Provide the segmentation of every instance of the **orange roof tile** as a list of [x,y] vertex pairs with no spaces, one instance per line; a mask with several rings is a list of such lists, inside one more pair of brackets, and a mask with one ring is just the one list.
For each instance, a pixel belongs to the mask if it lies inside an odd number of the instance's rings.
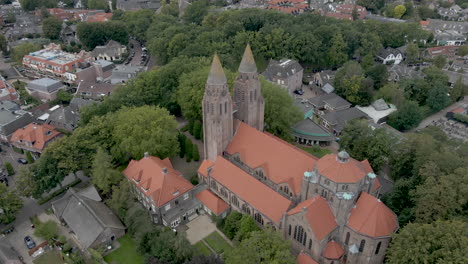
[[218,156],[211,172],[210,176],[232,192],[238,195],[239,197],[258,210],[272,221],[278,224],[281,220],[282,216],[289,208],[291,204],[291,201],[279,194],[256,179],[221,156]]
[[449,112],[456,113],[464,113],[465,111],[466,110],[462,107],[458,107],[454,109]]
[[317,159],[317,158],[270,134],[261,132],[241,122],[239,127],[235,135],[226,150],[230,154],[239,153],[241,160],[252,168],[262,167],[267,177],[277,184],[291,182],[290,188],[294,194],[299,194],[301,187],[303,175],[305,171],[311,171]]
[[305,253],[301,252],[298,256],[296,261],[297,261],[298,264],[318,264],[318,262],[314,261],[310,256]]
[[322,253],[323,257],[327,258],[328,259],[340,259],[342,256],[344,252],[343,247],[338,243],[334,241],[331,241],[327,243],[326,247]]
[[372,172],[372,168],[370,166],[367,161],[360,162],[352,158],[349,158],[348,162],[343,163],[338,161],[336,154],[328,154],[323,157],[317,161],[317,168],[320,174],[335,182],[340,183],[354,183],[359,181],[363,178],[370,172]]
[[337,226],[334,215],[331,210],[327,202],[322,196],[317,196],[313,198],[300,203],[294,208],[288,212],[288,215],[293,215],[302,212],[305,207],[306,213],[306,218],[309,224],[313,231],[316,238],[320,241],[327,236],[330,232],[334,230]]
[[365,192],[362,192],[355,206],[351,211],[347,225],[354,230],[360,233],[373,237],[389,236],[397,230],[398,226],[397,217],[387,206],[378,199]]
[[182,177],[181,173],[174,169],[168,158],[162,160],[156,157],[150,156],[137,161],[133,159],[122,173],[134,184],[143,191],[146,196],[151,197],[157,206],[159,207],[189,191],[194,186],[188,181]]
[[229,205],[209,190],[205,189],[196,195],[196,198],[199,200],[213,212],[217,215],[221,214],[222,213],[229,208]]
[[212,161],[207,159],[208,160],[204,160],[201,164],[197,171],[204,176],[205,176],[209,175],[207,173],[208,168],[213,166],[215,164]]
[[12,143],[21,144],[25,142],[31,143],[33,148],[39,151],[42,151],[47,143],[53,139],[62,134],[56,130],[53,126],[46,124],[41,125],[32,123],[24,127],[19,129],[14,132],[10,140]]
[[422,21],[419,22],[421,26],[428,26],[429,25],[429,21],[420,20]]

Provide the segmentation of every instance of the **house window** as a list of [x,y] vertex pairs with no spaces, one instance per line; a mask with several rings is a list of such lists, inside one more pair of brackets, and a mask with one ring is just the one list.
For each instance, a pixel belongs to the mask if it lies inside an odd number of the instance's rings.
[[242,212],[247,213],[245,214],[251,215],[251,212],[249,207],[245,204],[243,204],[242,207]]
[[312,239],[309,239],[309,242],[308,249],[311,250],[312,244]]
[[362,253],[365,247],[365,242],[367,242],[363,239],[364,240],[361,240],[359,248],[359,252]]
[[[306,235],[302,226],[296,226],[297,230],[297,236],[295,236],[295,240],[300,243],[304,245],[305,245],[305,239],[303,239],[308,235]],[[295,232],[296,234],[296,229]],[[305,234],[305,237],[304,236]]]
[[189,197],[189,193],[185,193],[183,197],[184,200],[187,200]]
[[291,228],[292,230],[291,225],[289,225],[288,230],[288,235],[291,236]]
[[256,213],[255,212],[254,218],[259,224],[264,225],[264,221],[261,215],[262,214]]
[[226,189],[222,188],[221,191],[221,195],[227,198],[228,196]]
[[221,115],[222,113],[222,104],[220,104],[219,106],[220,112]]
[[347,232],[345,241],[345,245],[348,245],[350,237],[350,233],[348,232]]
[[215,181],[211,181],[211,188],[214,190],[218,191],[217,185]]
[[380,241],[377,245],[375,252],[375,255],[379,254],[379,252],[381,247],[381,243]]
[[330,183],[330,182],[327,178],[325,181],[326,186],[327,185],[331,184]]
[[305,247],[306,244],[307,238],[307,233],[304,233],[304,238],[302,243]]
[[166,204],[168,205],[165,205],[165,210],[168,211],[171,209],[171,205],[170,204]]
[[239,207],[239,202],[236,196],[234,195],[232,195],[231,202],[232,200],[232,204],[233,204],[237,207]]

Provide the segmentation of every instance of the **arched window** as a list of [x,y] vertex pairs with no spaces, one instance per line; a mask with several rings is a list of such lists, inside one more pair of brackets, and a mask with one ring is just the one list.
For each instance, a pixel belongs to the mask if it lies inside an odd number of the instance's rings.
[[222,188],[221,191],[221,195],[227,198],[228,196],[227,192],[225,188]]
[[297,232],[298,226],[295,226],[294,233],[294,239],[298,238],[297,237]]
[[362,253],[365,247],[366,240],[365,242],[364,238],[363,240],[361,240],[359,248],[359,252]]
[[222,104],[219,105],[220,114],[222,114]]
[[237,207],[239,207],[239,202],[236,196],[234,195],[233,194],[231,200],[233,204]]
[[348,245],[350,237],[350,233],[348,232],[347,232],[345,241],[345,245]]
[[243,204],[242,207],[242,211],[247,214],[250,215],[251,215],[251,212],[249,207],[245,204]]
[[211,181],[211,188],[217,191],[218,191],[217,185],[215,181]]
[[288,235],[291,236],[291,229],[292,229],[291,225],[289,225],[288,230]]
[[[296,226],[297,232],[297,236],[295,236],[295,240],[300,243],[304,245],[305,245],[306,237],[307,236],[302,226]],[[305,238],[304,236],[305,234]],[[296,233],[296,230],[295,231]]]
[[308,249],[311,250],[312,244],[312,239],[309,239],[309,242]]
[[225,113],[227,113],[227,102],[225,102]]
[[255,212],[254,218],[259,224],[264,225],[264,221],[262,216],[260,215],[262,214],[256,213]]
[[377,245],[375,252],[375,255],[379,254],[379,252],[381,247],[381,243],[380,241]]
[[307,233],[304,233],[304,238],[302,243],[305,247],[306,244],[307,238]]

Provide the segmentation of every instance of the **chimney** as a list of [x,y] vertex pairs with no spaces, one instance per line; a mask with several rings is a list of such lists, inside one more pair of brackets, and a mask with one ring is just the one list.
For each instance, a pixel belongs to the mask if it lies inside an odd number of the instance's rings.
[[149,156],[149,152],[145,152],[144,154],[144,158],[148,158]]

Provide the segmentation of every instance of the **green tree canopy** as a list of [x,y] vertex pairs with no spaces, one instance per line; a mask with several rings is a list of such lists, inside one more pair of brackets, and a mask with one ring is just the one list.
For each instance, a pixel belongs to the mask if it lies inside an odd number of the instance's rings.
[[391,114],[388,119],[388,124],[397,129],[402,131],[408,130],[417,126],[423,119],[423,115],[422,111],[416,102],[410,101],[405,101],[400,107],[397,111]]
[[292,264],[296,262],[291,252],[290,246],[288,241],[284,240],[280,234],[270,228],[267,228],[262,230],[251,232],[249,238],[245,239],[234,249],[226,253],[225,258],[226,264],[235,264],[239,263],[252,264]]
[[52,238],[56,238],[58,234],[58,226],[56,222],[52,220],[48,220],[47,222],[39,224],[36,228],[34,232],[35,235],[40,237],[46,240],[51,240]]
[[204,17],[208,14],[208,2],[204,0],[200,0],[202,1],[197,1],[188,6],[183,16],[183,19],[189,23],[201,24],[201,21],[202,23]]
[[23,207],[23,202],[17,193],[13,191],[8,189],[4,183],[0,183],[0,223],[5,224],[9,224],[15,220],[15,214]]
[[110,192],[113,185],[117,184],[122,178],[121,173],[117,171],[114,167],[112,163],[112,157],[108,154],[102,148],[98,148],[97,152],[94,158],[92,170],[92,182],[104,195]]
[[179,147],[177,137],[177,123],[174,117],[170,115],[167,110],[159,107],[149,106],[144,106],[136,108],[124,108],[116,113],[113,119],[114,126],[113,135],[120,149],[124,153],[128,153],[133,158],[138,159],[142,158],[145,152],[160,158],[173,157],[179,152]]
[[413,223],[406,226],[396,235],[391,244],[387,254],[387,260],[389,264],[406,263],[450,263],[459,264],[466,263],[468,260],[466,253],[468,250],[468,226],[466,222],[454,221],[437,221],[430,224],[421,224]]
[[30,43],[24,43],[17,46],[13,47],[12,52],[12,58],[17,64],[21,64],[24,56],[30,53],[41,49],[41,46]]
[[60,38],[60,34],[62,27],[62,21],[55,17],[55,16],[51,16],[43,20],[43,28],[44,36],[49,39],[56,40]]
[[79,23],[77,27],[77,36],[80,40],[80,41],[87,50],[92,50],[97,46],[106,44],[109,40],[113,40],[125,45],[128,43],[128,33],[126,25],[124,22],[116,20],[117,21],[99,22],[88,22],[90,23],[83,22]]
[[394,9],[394,17],[397,18],[401,18],[406,12],[406,7],[403,5],[397,5]]

